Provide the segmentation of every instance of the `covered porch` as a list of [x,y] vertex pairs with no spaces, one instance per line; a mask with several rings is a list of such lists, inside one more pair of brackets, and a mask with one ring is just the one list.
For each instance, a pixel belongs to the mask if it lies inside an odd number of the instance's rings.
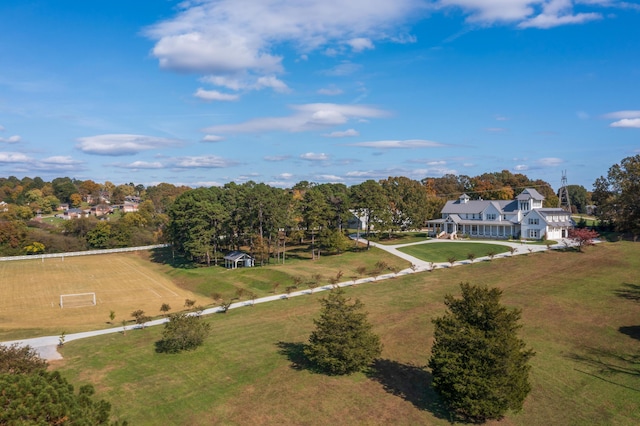
[[430,236],[437,236],[444,232],[449,235],[458,234],[467,235],[471,237],[484,238],[509,238],[518,237],[519,231],[518,226],[509,222],[505,223],[499,223],[488,221],[466,221],[449,217],[446,219],[438,219],[427,221],[427,231]]

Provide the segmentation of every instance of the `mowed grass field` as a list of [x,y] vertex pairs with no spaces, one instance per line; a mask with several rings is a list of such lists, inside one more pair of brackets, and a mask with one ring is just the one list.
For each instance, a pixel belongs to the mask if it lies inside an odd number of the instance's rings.
[[[438,242],[439,243],[413,245],[399,248],[398,250],[420,259],[437,263],[442,262],[447,262],[451,258],[455,259],[459,261],[467,259],[470,252],[477,258],[487,256],[491,251],[495,254],[509,252],[509,247],[497,244],[469,242]],[[523,247],[518,249],[521,253],[527,248]]]
[[[373,274],[377,262],[382,261],[392,268],[404,269],[410,266],[408,262],[377,249],[368,251],[348,252],[335,256],[323,256],[312,262],[305,251],[291,250],[285,264],[273,264],[263,267],[228,270],[221,266],[203,267],[171,267],[171,249],[152,251],[46,259],[0,262],[0,341],[84,331],[121,325],[122,320],[132,321],[131,312],[141,308],[149,316],[160,316],[160,305],[168,302],[174,312],[184,309],[184,301],[188,298],[196,301],[196,305],[208,307],[221,304],[212,298],[213,293],[227,301],[235,297],[240,287],[261,297],[274,294],[274,283],[276,293],[284,293],[287,286],[293,286],[296,277],[302,280],[299,289],[307,288],[305,283],[314,277],[319,279],[318,286],[326,285],[341,272],[340,282]],[[59,308],[60,294],[74,294],[96,292],[97,306]],[[117,315],[111,325],[109,315],[112,309]],[[360,266],[366,270],[363,276],[355,272]]]
[[428,362],[433,335],[432,317],[444,314],[443,297],[448,293],[459,294],[459,282],[500,287],[504,291],[503,304],[523,310],[521,336],[537,355],[532,359],[531,390],[521,413],[509,413],[499,425],[640,425],[640,243],[602,243],[581,253],[569,251],[532,254],[428,272],[347,288],[348,296],[361,299],[384,346],[382,356],[369,373],[334,378],[308,371],[299,353],[314,327],[312,320],[318,316],[321,293],[239,309],[202,318],[212,324],[212,335],[195,351],[175,355],[157,354],[153,343],[161,338],[162,326],[71,342],[61,349],[64,359],[51,365],[77,386],[94,383],[98,396],[110,400],[114,416],[137,425],[171,424],[176,425],[243,424],[259,425],[340,424],[377,425],[448,424],[448,418],[431,388]]
[[[108,323],[111,309],[117,314],[113,325],[119,325],[123,319],[128,321],[132,319],[130,313],[137,309],[142,309],[150,316],[160,315],[159,307],[166,302],[175,310],[182,309],[186,298],[195,299],[199,303],[206,304],[213,301],[202,295],[197,295],[174,284],[168,276],[161,273],[139,254],[133,253],[115,254],[58,258],[0,262],[0,340],[7,340],[45,335],[82,331],[114,326]],[[60,308],[60,294],[73,294],[95,292],[97,305],[93,306]]]

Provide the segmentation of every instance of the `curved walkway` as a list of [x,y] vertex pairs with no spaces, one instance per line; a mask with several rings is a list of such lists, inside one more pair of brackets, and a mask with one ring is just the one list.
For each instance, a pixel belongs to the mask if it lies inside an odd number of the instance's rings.
[[[397,250],[402,247],[420,244],[436,244],[446,242],[457,242],[488,243],[518,248],[514,254],[508,253],[497,254],[494,258],[509,257],[515,255],[529,253],[529,249],[533,252],[546,251],[548,247],[536,244],[526,244],[503,241],[488,240],[484,241],[464,241],[431,239],[429,240],[411,243],[394,245],[386,245],[370,242],[371,246],[378,248],[410,262],[413,267],[394,273],[389,273],[374,277],[370,277],[343,282],[336,285],[338,287],[346,287],[359,284],[368,283],[414,273],[441,268],[445,268],[489,260],[488,256],[471,260],[456,261],[452,266],[448,262],[436,263],[421,260]],[[50,360],[63,359],[57,350],[60,342],[60,336],[45,336],[34,338],[0,342],[3,345],[19,344],[32,346],[43,359]],[[327,285],[311,290],[304,290],[283,294],[269,296],[252,300],[235,302],[228,309],[233,309],[251,306],[255,304],[271,302],[333,289],[333,285]],[[70,334],[65,335],[65,343],[80,339],[108,334],[118,333],[143,327],[141,325],[128,325],[111,328]],[[168,321],[166,317],[145,323],[144,327],[161,325]],[[221,306],[204,310],[198,314],[205,315],[223,312]],[[553,249],[563,248],[571,244],[569,240],[565,240],[550,247]],[[358,238],[360,242],[367,243],[366,239]],[[354,235],[351,239],[358,239]]]

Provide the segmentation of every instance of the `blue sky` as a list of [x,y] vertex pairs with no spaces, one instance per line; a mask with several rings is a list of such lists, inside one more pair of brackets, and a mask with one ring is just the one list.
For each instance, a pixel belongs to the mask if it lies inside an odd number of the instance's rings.
[[39,176],[46,180],[64,176],[112,183],[210,185],[253,180],[287,188],[299,181],[356,183],[402,175],[416,179],[448,173],[474,175],[506,169],[559,186],[564,169],[570,183],[592,188],[593,181],[626,156],[640,154],[640,3],[614,0],[301,0],[189,0],[185,1],[73,0],[2,0],[0,12],[0,176]]

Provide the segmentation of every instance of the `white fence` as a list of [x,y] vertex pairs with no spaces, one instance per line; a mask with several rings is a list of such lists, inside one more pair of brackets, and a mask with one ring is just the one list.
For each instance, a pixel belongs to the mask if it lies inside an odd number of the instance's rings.
[[170,246],[170,244],[161,244],[157,245],[144,246],[136,247],[132,247],[111,249],[93,250],[74,252],[61,253],[41,254],[18,256],[0,257],[0,261],[29,260],[51,258],[61,258],[75,256],[81,256],[103,254],[128,252],[148,250]]

